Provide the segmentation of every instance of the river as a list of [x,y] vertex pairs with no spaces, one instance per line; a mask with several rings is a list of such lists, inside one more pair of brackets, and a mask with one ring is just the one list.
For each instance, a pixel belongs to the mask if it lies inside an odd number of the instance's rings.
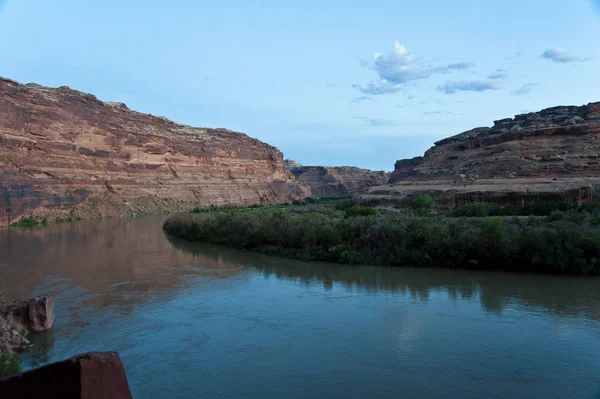
[[0,287],[7,297],[27,298],[44,292],[55,297],[56,323],[53,330],[29,337],[36,345],[22,356],[25,369],[90,351],[117,350],[123,360],[134,398],[336,398],[600,398],[600,279],[448,270],[345,266],[320,263],[306,263],[182,241],[165,235],[161,229],[163,215],[133,219],[117,219],[48,226],[35,230],[0,229]]

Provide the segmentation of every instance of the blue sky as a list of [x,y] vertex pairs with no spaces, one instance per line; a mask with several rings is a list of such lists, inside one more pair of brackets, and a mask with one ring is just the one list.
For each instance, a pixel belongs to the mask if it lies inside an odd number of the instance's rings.
[[493,120],[552,106],[600,101],[600,0],[491,0],[345,1],[225,0],[221,1],[175,0],[105,0],[99,3],[76,0],[0,0],[0,76],[51,86],[65,85],[94,94],[103,101],[123,101],[131,108],[195,126],[224,127],[248,133],[281,149],[286,157],[308,165],[348,165],[391,170],[395,160],[420,155],[435,141],[477,126],[490,125]]

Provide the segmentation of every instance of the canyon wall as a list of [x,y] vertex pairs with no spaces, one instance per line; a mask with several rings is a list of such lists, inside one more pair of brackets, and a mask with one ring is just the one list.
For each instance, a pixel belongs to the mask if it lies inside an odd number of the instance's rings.
[[67,87],[49,88],[33,84],[26,85],[0,78],[0,225],[6,225],[25,215],[45,217],[92,217],[128,215],[154,212],[187,210],[196,206],[217,205],[242,205],[289,202],[310,195],[310,190],[297,182],[284,165],[282,154],[278,149],[242,134],[224,129],[196,128],[177,124],[164,118],[131,111],[122,103],[102,102],[92,95],[73,90]]
[[304,166],[288,159],[283,162],[294,175],[299,183],[310,187],[313,198],[328,197],[344,197],[356,195],[370,187],[385,184],[389,181],[390,173],[381,171],[374,171],[353,167],[334,167],[312,166]]
[[398,161],[390,179],[390,184],[371,188],[357,198],[361,202],[376,205],[399,207],[405,206],[417,196],[425,192],[429,193],[443,206],[450,208],[470,202],[484,202],[494,204],[515,204],[520,205],[549,202],[567,202],[573,204],[594,201],[596,191],[600,186],[600,103],[591,103],[585,106],[562,106],[495,121],[494,126],[477,128],[439,141],[421,157]]

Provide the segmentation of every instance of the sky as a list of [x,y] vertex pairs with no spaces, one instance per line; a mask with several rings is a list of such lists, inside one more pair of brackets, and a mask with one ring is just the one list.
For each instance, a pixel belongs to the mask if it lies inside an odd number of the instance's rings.
[[417,0],[342,1],[230,0],[213,1],[195,0],[113,0],[93,1],[71,0],[0,0],[0,75],[26,84],[32,82],[54,87],[67,86],[93,94],[103,101],[119,101],[138,111],[166,117],[180,123],[204,127],[222,127],[243,132],[279,148],[285,157],[307,165],[347,165],[391,171],[396,160],[420,155],[438,140],[478,126],[491,126],[495,120],[558,105],[580,105],[600,100],[600,0]]

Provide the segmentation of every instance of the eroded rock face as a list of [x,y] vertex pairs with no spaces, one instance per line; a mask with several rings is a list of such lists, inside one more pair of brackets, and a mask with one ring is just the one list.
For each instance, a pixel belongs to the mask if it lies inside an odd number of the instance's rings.
[[243,205],[286,202],[307,196],[309,191],[297,182],[284,166],[281,151],[244,134],[222,129],[195,128],[176,124],[166,119],[131,111],[122,103],[104,103],[93,96],[64,87],[54,89],[32,84],[24,85],[0,78],[0,225],[5,225],[24,215],[59,217],[94,217],[182,210],[208,205]]
[[42,296],[23,301],[6,301],[0,293],[0,353],[4,353],[15,354],[31,345],[25,336],[33,332],[41,332],[52,328],[55,318],[53,302],[51,298],[46,296]]
[[41,297],[32,298],[28,300],[6,304],[0,308],[0,315],[15,329],[26,334],[45,331],[49,329],[53,326],[55,318],[54,307],[52,299],[47,296],[39,296]]
[[527,204],[543,202],[568,202],[576,204],[594,200],[594,193],[600,186],[600,102],[578,107],[574,106],[556,107],[493,122],[495,126],[474,129],[439,141],[422,157],[398,161],[390,179],[390,185],[372,188],[358,198],[361,202],[391,206],[403,206],[423,192],[429,192],[444,206],[451,207],[472,202]]
[[367,170],[355,167],[333,167],[311,166],[303,166],[291,160],[287,160],[284,162],[300,183],[310,187],[312,196],[316,198],[325,197],[344,197],[358,194],[367,188],[387,183],[390,175],[388,172]]

